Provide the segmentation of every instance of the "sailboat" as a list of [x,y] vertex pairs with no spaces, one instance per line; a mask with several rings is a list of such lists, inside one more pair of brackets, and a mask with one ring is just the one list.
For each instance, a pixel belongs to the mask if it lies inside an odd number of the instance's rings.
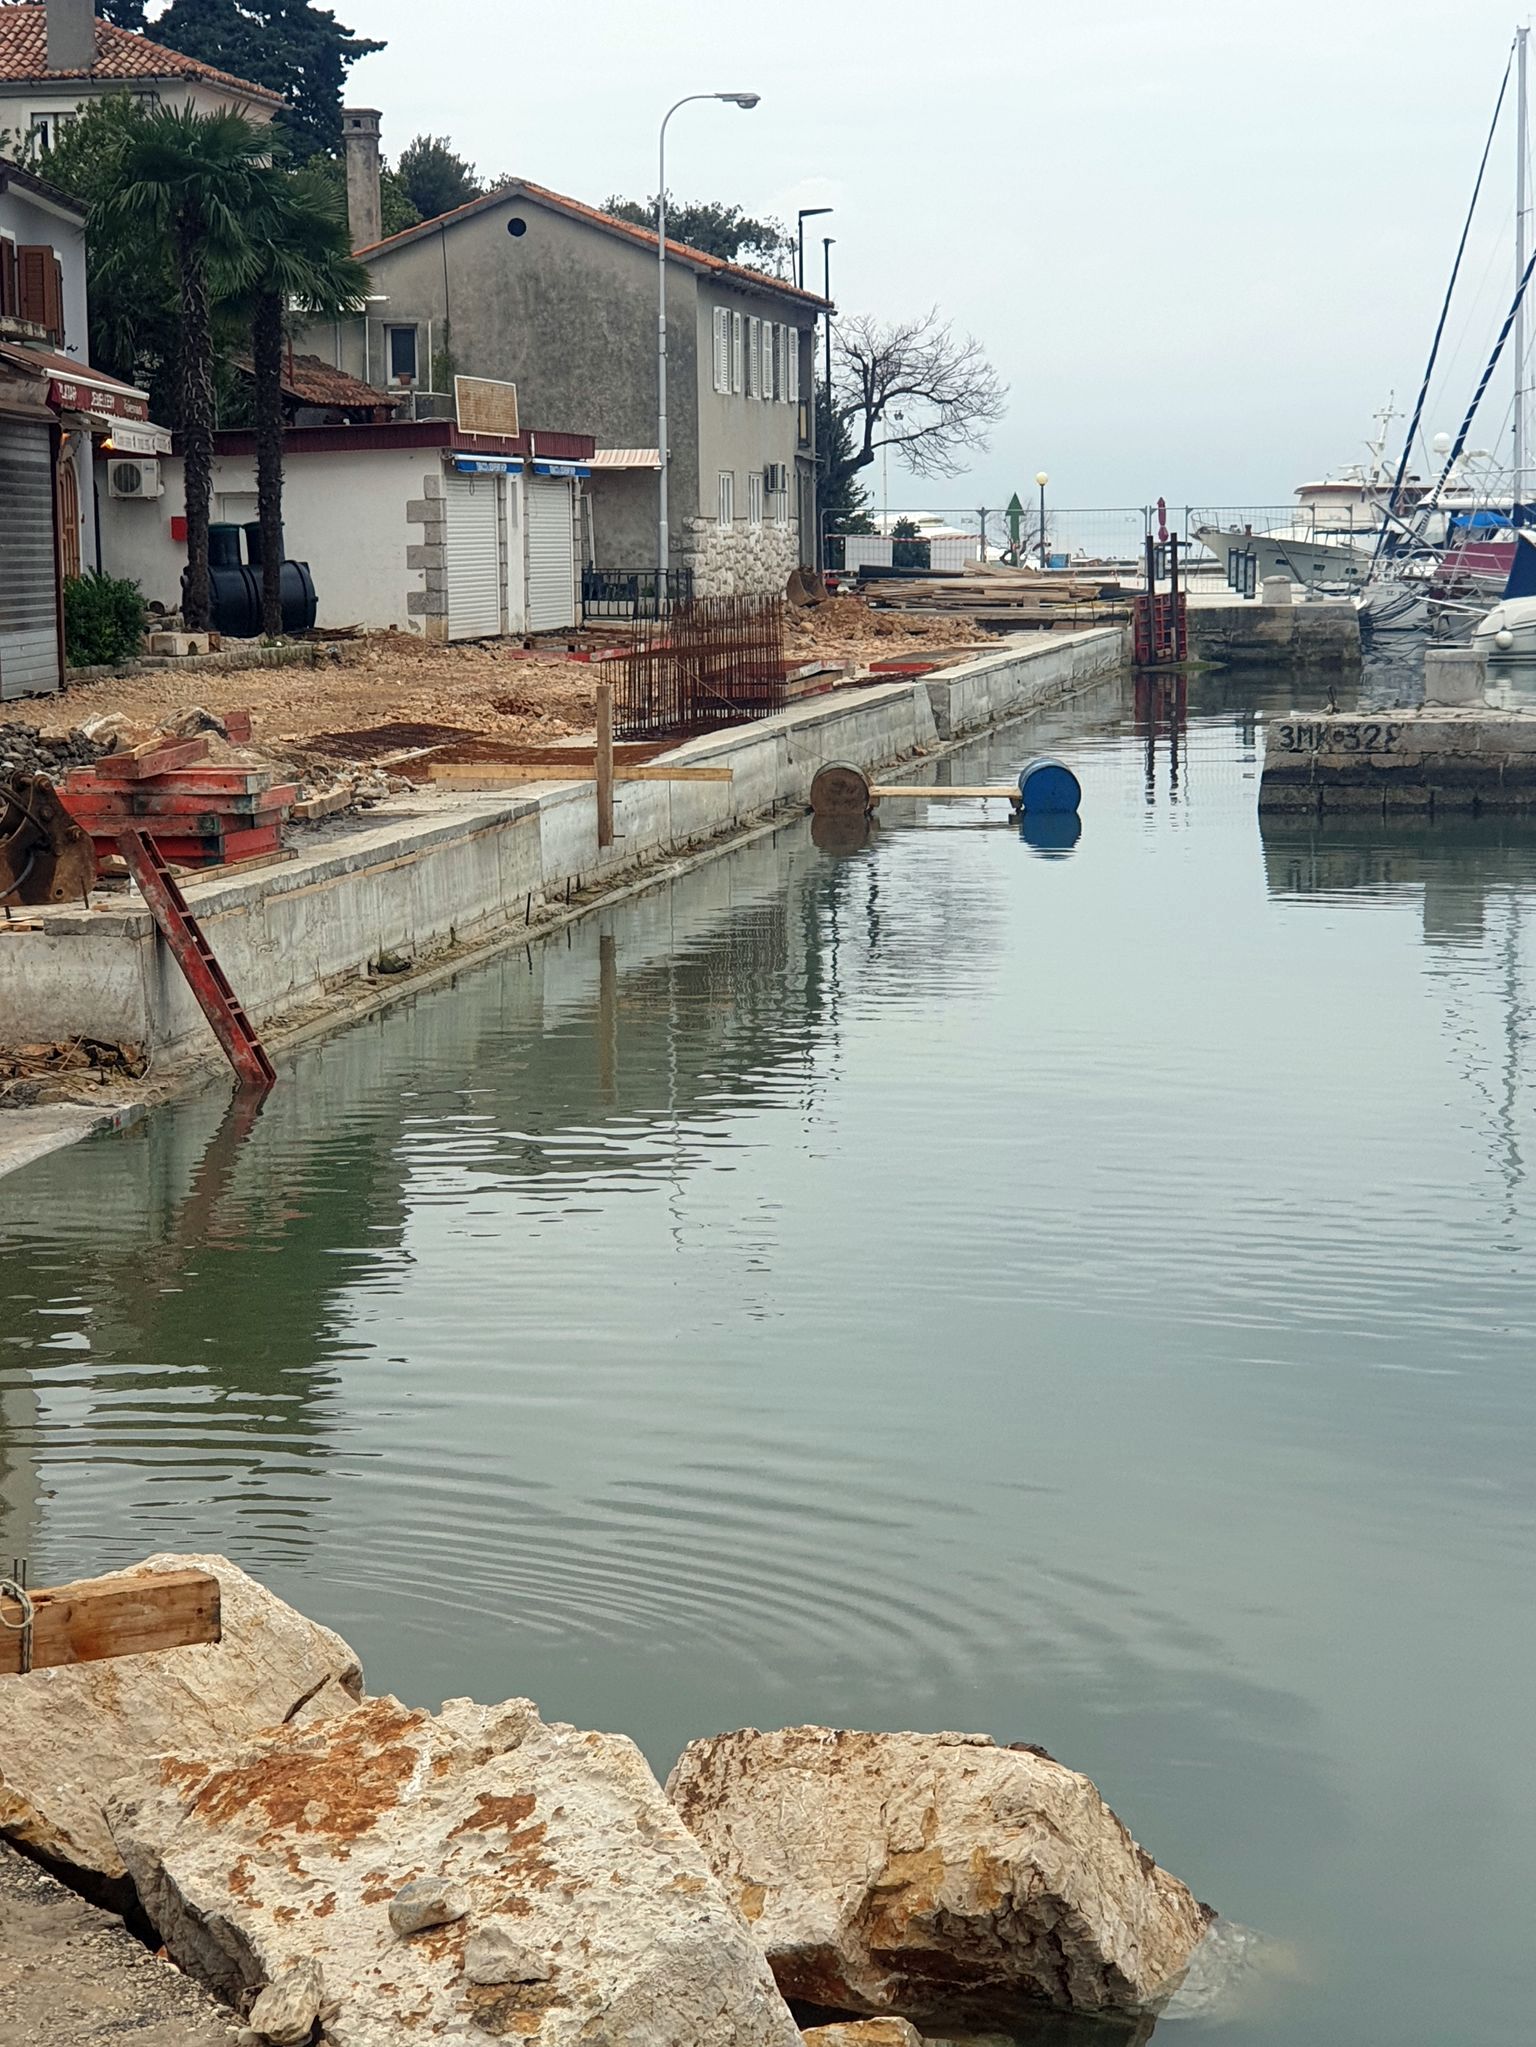
[[[1536,523],[1536,509],[1525,503],[1525,297],[1536,258],[1528,259],[1526,178],[1528,154],[1527,28],[1519,27],[1505,71],[1444,300],[1392,488],[1383,504],[1383,529],[1376,542],[1370,571],[1357,597],[1363,643],[1395,645],[1430,632],[1460,637],[1505,586],[1515,565],[1516,533],[1527,523]],[[1431,487],[1409,492],[1407,473],[1504,103],[1512,66],[1516,76],[1515,290],[1513,300],[1456,436],[1436,436],[1433,453],[1443,466]],[[1512,334],[1514,359],[1513,462],[1508,478],[1491,456],[1468,453],[1467,444],[1477,411]]]

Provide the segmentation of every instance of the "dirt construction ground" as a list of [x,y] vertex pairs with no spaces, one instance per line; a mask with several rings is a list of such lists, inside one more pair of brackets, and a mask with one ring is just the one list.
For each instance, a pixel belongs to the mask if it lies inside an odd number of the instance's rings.
[[[276,668],[160,670],[70,685],[61,695],[28,703],[26,713],[48,735],[60,735],[101,714],[119,715],[151,731],[167,727],[194,706],[219,714],[248,709],[254,713],[253,735],[263,748],[393,721],[458,726],[517,742],[541,743],[593,731],[596,686],[606,666],[523,652],[511,641],[435,647],[405,634],[381,633],[316,645],[317,665]],[[866,666],[874,660],[965,645],[981,638],[967,620],[879,613],[854,598],[838,598],[810,612],[786,614],[786,657],[791,668],[822,658]]]

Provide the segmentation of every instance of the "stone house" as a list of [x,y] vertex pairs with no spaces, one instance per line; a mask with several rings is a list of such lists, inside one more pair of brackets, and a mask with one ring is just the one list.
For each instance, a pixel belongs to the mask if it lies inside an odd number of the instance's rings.
[[[520,417],[592,434],[598,444],[585,494],[587,564],[599,571],[649,571],[657,564],[656,343],[658,249],[655,234],[520,178],[454,211],[383,240],[367,238],[376,231],[379,117],[370,109],[348,109],[343,116],[354,239],[373,280],[365,317],[312,329],[301,345],[364,380],[413,393],[413,411],[452,415],[455,374],[515,383]],[[782,591],[788,571],[814,554],[813,371],[816,323],[825,301],[787,282],[669,241],[667,268],[671,562],[692,570],[699,596]]]
[[282,103],[278,95],[96,17],[92,0],[46,0],[46,4],[0,4],[0,133],[10,131],[6,149],[39,162],[48,155],[60,126],[69,123],[87,101],[126,91],[151,105],[188,106],[205,113],[229,108],[256,122],[269,122]]

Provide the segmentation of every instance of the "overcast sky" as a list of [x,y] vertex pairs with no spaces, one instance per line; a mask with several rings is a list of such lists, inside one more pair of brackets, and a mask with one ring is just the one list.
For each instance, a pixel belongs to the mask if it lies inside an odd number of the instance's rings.
[[[981,340],[1011,388],[1010,409],[988,453],[956,484],[891,484],[892,504],[994,506],[1044,466],[1059,505],[1285,502],[1297,483],[1358,458],[1371,415],[1393,390],[1405,412],[1423,363],[1515,24],[1514,12],[1427,0],[1294,0],[1279,9],[1244,0],[970,0],[966,2],[778,0],[773,7],[583,0],[536,8],[497,0],[332,0],[343,21],[390,44],[353,70],[349,98],[381,107],[391,156],[419,131],[445,133],[484,173],[515,172],[587,200],[654,190],[657,122],[683,92],[751,88],[764,96],[755,112],[704,104],[679,113],[669,132],[669,183],[679,196],[725,198],[790,221],[797,206],[829,203],[834,295],[845,308],[892,316],[937,306]],[[1450,332],[1455,354],[1427,428],[1454,428],[1506,306],[1512,273],[1513,147],[1507,143],[1491,162],[1484,225],[1466,264],[1476,288]],[[1506,427],[1507,380],[1502,379],[1473,439],[1491,446]]]

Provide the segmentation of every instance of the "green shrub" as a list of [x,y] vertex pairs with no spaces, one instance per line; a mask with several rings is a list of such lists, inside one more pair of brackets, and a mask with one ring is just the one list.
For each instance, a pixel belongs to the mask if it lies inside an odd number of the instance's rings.
[[89,570],[82,575],[64,580],[64,610],[67,660],[71,666],[115,665],[140,654],[148,616],[146,603],[136,582]]

